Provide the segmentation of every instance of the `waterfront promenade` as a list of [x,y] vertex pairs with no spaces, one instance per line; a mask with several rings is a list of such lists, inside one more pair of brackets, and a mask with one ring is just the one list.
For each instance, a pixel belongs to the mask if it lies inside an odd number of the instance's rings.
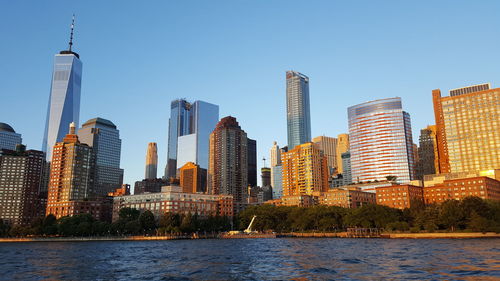
[[[252,238],[256,239],[267,238],[369,238],[367,237],[349,237],[347,232],[327,233],[314,232],[306,233],[284,233],[272,235],[268,234],[235,235],[233,238],[229,235],[214,234],[198,235],[178,235],[156,236],[110,236],[88,237],[33,237],[11,238],[0,238],[0,243],[17,242],[75,242],[98,241],[150,241],[173,240],[200,239],[245,239]],[[485,238],[500,238],[500,233],[487,232],[487,233],[472,232],[468,233],[381,233],[379,237],[370,237],[373,238],[398,239],[462,239]]]

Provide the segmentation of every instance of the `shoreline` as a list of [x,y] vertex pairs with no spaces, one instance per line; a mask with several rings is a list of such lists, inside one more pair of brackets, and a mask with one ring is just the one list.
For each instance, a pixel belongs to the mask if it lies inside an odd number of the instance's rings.
[[485,233],[480,233],[476,232],[470,233],[383,233],[377,237],[349,237],[345,231],[338,233],[294,233],[272,234],[261,234],[239,235],[229,236],[231,235],[218,235],[196,236],[189,235],[171,236],[124,236],[102,237],[37,237],[15,238],[0,238],[0,243],[31,242],[81,242],[104,241],[154,241],[177,240],[217,239],[264,239],[287,238],[367,238],[400,239],[468,239],[491,238],[500,238],[500,233],[489,232]]

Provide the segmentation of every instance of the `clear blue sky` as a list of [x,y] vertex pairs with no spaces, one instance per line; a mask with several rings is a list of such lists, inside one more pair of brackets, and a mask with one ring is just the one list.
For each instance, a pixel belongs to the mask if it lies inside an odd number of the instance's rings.
[[257,139],[259,167],[275,139],[281,145],[286,145],[285,70],[293,69],[310,76],[312,135],[334,136],[347,131],[347,107],[370,100],[398,96],[402,97],[404,109],[411,114],[415,143],[420,129],[434,122],[431,95],[432,89],[439,88],[446,92],[450,89],[490,81],[494,87],[500,86],[500,32],[499,1],[248,1],[0,1],[0,122],[6,122],[22,135],[27,148],[41,149],[54,55],[67,47],[71,14],[77,14],[74,50],[80,54],[83,65],[80,123],[98,116],[111,120],[119,127],[122,140],[122,166],[125,170],[125,182],[132,183],[143,178],[147,142],[157,142],[159,151],[159,175],[163,174],[166,155],[167,132],[170,101],[177,98],[208,101],[219,105],[221,116],[234,115],[250,138]]

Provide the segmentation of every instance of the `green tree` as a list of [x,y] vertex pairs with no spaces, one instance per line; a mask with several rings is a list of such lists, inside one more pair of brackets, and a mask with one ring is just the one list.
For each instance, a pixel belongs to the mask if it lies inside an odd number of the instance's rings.
[[467,227],[473,231],[484,232],[488,231],[489,227],[489,223],[488,219],[485,218],[474,211],[473,210],[471,214],[467,224]]
[[190,233],[194,231],[193,222],[192,216],[191,213],[187,213],[189,214],[183,216],[182,219],[180,227],[180,231],[184,233]]
[[443,202],[440,208],[439,222],[447,229],[454,231],[462,225],[464,224],[464,216],[459,202],[455,200],[448,200]]
[[139,221],[137,220],[133,220],[125,223],[124,229],[124,233],[130,235],[135,235],[141,233],[141,225]]
[[140,215],[140,211],[134,208],[131,208],[128,207],[120,209],[119,214],[119,219],[121,219],[127,222],[130,221],[136,220],[138,219]]
[[139,220],[142,230],[149,233],[150,232],[156,229],[156,223],[155,218],[152,212],[148,210],[146,210],[139,216]]

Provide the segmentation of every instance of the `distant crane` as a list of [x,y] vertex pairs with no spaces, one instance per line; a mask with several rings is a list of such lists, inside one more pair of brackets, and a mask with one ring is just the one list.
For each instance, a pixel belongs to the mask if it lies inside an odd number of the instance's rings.
[[254,215],[250,223],[247,228],[247,229],[244,230],[244,233],[249,234],[255,231],[252,230],[252,226],[256,217],[258,216]]

